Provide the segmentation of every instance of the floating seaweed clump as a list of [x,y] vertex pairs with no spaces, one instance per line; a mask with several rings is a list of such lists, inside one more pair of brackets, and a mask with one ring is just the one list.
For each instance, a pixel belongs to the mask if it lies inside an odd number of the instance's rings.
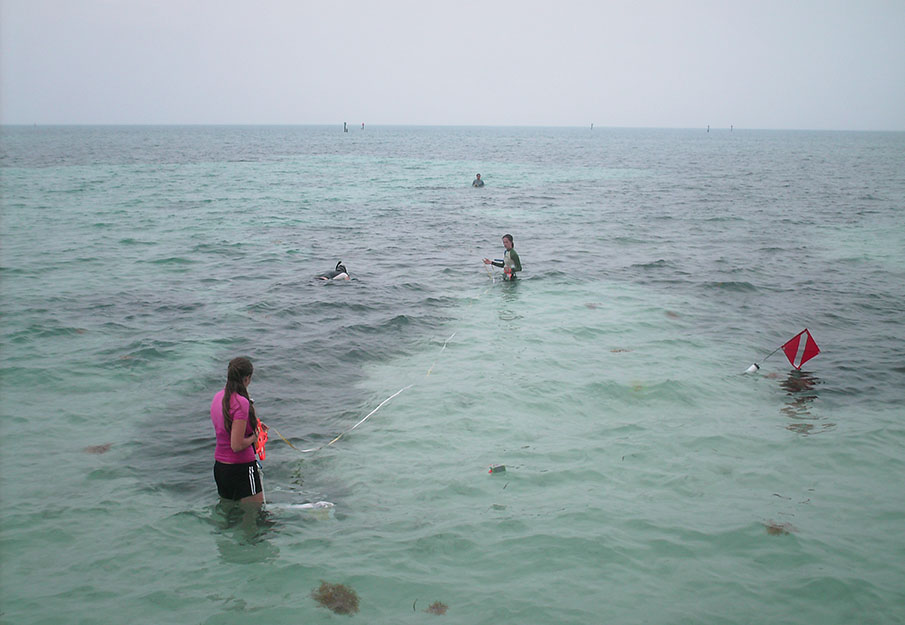
[[791,523],[779,523],[771,521],[764,524],[769,535],[787,535],[793,533],[797,530]]
[[356,592],[352,589],[342,584],[332,584],[322,581],[320,587],[316,590],[312,592],[312,597],[323,606],[338,614],[353,614],[359,612],[359,600]]
[[112,443],[106,443],[104,444],[85,447],[83,450],[85,453],[92,454],[101,454],[105,453],[111,449]]
[[424,611],[431,614],[440,615],[444,615],[448,609],[447,605],[439,601],[435,601]]

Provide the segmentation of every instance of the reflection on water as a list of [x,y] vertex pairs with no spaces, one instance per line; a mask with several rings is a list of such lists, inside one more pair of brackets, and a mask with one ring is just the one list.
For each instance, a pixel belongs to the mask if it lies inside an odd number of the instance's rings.
[[787,424],[786,429],[799,434],[808,435],[824,432],[835,428],[835,423],[822,423],[823,416],[811,412],[813,402],[819,398],[819,393],[815,388],[823,382],[809,371],[792,370],[786,379],[780,382],[780,386],[785,390],[788,398],[781,411],[795,422]]
[[519,299],[519,295],[517,285],[519,281],[510,281],[502,282],[502,294],[501,298],[502,304],[499,311],[499,318],[504,321],[514,321],[522,318],[522,315],[515,312]]
[[279,549],[267,540],[268,535],[274,532],[275,522],[272,515],[259,505],[222,500],[212,509],[211,522],[215,527],[216,543],[222,559],[230,563],[247,563],[274,560],[279,554]]

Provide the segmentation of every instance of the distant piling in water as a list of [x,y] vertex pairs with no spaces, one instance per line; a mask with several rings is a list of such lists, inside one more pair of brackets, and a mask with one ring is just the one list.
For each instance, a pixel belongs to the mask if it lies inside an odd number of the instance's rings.
[[348,133],[348,129],[347,122],[344,122],[343,125],[343,129],[344,133]]

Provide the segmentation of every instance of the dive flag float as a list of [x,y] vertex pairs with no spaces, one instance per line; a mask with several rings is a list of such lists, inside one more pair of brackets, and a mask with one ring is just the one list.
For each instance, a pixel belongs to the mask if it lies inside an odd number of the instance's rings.
[[268,440],[268,427],[259,420],[257,424],[256,434],[257,432],[257,438],[254,444],[256,454],[259,460],[266,460],[266,444]]
[[[805,363],[820,353],[820,349],[811,335],[807,328],[766,356],[762,361],[764,361],[782,348],[791,365],[799,371]],[[755,362],[744,373],[754,373],[761,367]]]

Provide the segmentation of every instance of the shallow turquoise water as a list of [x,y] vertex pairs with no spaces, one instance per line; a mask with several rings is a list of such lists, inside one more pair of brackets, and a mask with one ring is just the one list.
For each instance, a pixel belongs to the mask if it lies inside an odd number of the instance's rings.
[[[337,618],[310,598],[321,580],[349,584],[362,599],[357,619],[372,623],[424,622],[429,603],[443,601],[453,622],[542,623],[896,623],[905,619],[905,461],[905,313],[905,135],[900,133],[726,132],[594,129],[373,128],[344,135],[331,128],[68,128],[3,128],[0,176],[2,195],[2,450],[0,600],[4,623],[133,622],[144,623],[331,622]],[[268,506],[261,522],[242,525],[218,508],[211,474],[213,439],[207,409],[230,357],[248,353],[257,364],[252,393],[263,419],[301,449],[323,445],[401,389],[412,385],[337,444],[302,455],[272,435],[264,467]],[[739,374],[806,326],[824,351],[798,374],[776,353],[756,377]],[[500,256],[502,233],[512,231],[525,268],[523,281],[506,285],[487,273],[479,258]],[[311,279],[343,259],[355,278],[351,283],[322,285]],[[321,499],[336,504],[327,519],[291,506]],[[488,183],[481,191],[467,187],[478,170]],[[86,446],[109,444],[106,454],[85,453]],[[506,464],[506,473],[488,474],[490,464]]]

